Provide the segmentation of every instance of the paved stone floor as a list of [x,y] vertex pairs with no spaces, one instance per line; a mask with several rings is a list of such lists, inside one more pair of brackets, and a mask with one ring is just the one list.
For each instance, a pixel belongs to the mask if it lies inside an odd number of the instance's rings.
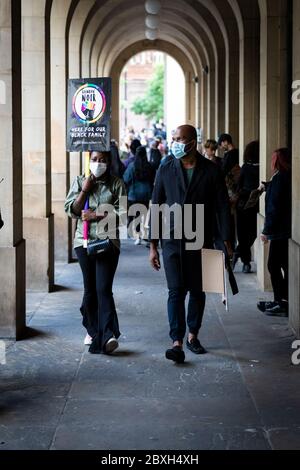
[[167,292],[163,272],[157,274],[148,267],[148,252],[145,246],[135,247],[129,241],[124,245],[114,289],[122,334],[119,350],[112,356],[91,355],[83,345],[84,334],[79,309],[82,293],[81,274],[77,263],[58,266],[57,289],[53,294],[30,293],[28,297],[28,322],[30,338],[21,342],[7,344],[7,364],[0,366],[0,449],[178,449],[182,450],[223,449],[300,449],[300,368],[291,365],[291,345],[294,338],[285,319],[268,318],[256,310],[257,298],[265,297],[258,291],[254,275],[237,274],[241,294],[231,300],[231,311],[226,313],[217,296],[209,296],[201,338],[210,353],[200,358],[187,351],[187,363],[181,367],[165,360],[164,353],[169,344],[166,305]]

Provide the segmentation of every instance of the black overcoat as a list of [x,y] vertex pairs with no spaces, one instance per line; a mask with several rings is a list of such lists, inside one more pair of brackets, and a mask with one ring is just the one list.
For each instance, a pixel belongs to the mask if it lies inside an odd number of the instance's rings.
[[[223,240],[230,240],[230,211],[228,194],[222,171],[213,163],[197,152],[197,162],[189,186],[181,161],[173,158],[159,168],[156,177],[152,198],[152,205],[160,205],[165,204],[172,206],[178,203],[182,208],[182,219],[184,219],[184,205],[191,204],[194,210],[197,204],[204,204],[204,247],[213,249],[215,228],[215,224],[217,219]],[[165,272],[169,288],[184,288],[188,290],[202,291],[202,279],[201,250],[186,250],[186,239],[178,240],[174,239],[174,227],[171,222],[170,238],[161,240]],[[193,228],[195,228],[195,220],[193,220]],[[150,239],[152,239],[151,228],[150,230]],[[193,219],[196,213],[193,209]]]

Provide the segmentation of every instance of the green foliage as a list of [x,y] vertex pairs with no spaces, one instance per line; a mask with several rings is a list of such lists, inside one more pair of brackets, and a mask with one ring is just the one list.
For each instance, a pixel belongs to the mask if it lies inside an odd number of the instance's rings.
[[137,98],[133,103],[131,109],[135,114],[140,115],[145,115],[147,119],[152,120],[152,119],[158,121],[159,119],[163,119],[164,115],[164,65],[161,64],[156,66],[154,75],[152,79],[148,81],[148,87],[146,92],[143,98]]

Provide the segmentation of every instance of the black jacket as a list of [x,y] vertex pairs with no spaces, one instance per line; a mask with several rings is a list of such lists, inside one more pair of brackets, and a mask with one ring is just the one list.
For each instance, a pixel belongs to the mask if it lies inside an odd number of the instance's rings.
[[291,171],[278,172],[267,185],[266,195],[265,218],[265,224],[263,232],[270,240],[286,239],[291,237],[292,215],[292,186]]
[[[230,240],[230,210],[227,190],[222,172],[216,165],[197,153],[197,162],[190,185],[188,186],[183,167],[180,161],[174,158],[158,169],[152,199],[152,205],[159,205],[166,204],[170,206],[177,204],[183,208],[185,204],[193,205],[193,216],[192,225],[195,230],[195,209],[197,204],[204,204],[204,247],[213,248],[216,219],[221,231],[222,240]],[[169,238],[162,241],[164,264],[169,288],[184,286],[189,289],[202,289],[201,250],[186,250],[186,239],[178,240],[174,239],[174,220],[171,220],[171,233]],[[184,232],[184,220],[182,220],[183,234]],[[184,209],[182,218],[184,219]],[[150,239],[152,238],[150,229]]]
[[[239,201],[238,199],[237,209],[244,209],[245,206],[249,199],[251,192],[259,187],[259,179],[260,169],[259,164],[255,164],[248,162],[242,166],[239,180],[238,185]],[[255,207],[256,212],[260,211],[259,210],[259,202]]]

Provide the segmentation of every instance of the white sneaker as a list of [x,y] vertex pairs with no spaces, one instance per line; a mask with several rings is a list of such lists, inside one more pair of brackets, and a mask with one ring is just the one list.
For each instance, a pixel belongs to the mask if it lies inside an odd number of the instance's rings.
[[92,336],[91,338],[89,334],[87,334],[84,340],[84,345],[91,345],[92,343]]
[[105,351],[107,354],[111,353],[117,349],[119,345],[117,340],[115,339],[117,338],[112,337],[106,342],[105,347]]
[[134,244],[137,246],[142,244],[142,242],[140,238],[138,238],[136,239]]

